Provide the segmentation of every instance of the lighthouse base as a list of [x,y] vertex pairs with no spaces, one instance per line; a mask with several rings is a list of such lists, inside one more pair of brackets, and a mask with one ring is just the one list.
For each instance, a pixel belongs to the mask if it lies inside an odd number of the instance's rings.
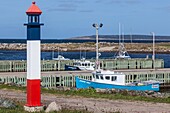
[[44,110],[44,106],[31,107],[29,106],[24,106],[24,110],[28,112],[39,112]]

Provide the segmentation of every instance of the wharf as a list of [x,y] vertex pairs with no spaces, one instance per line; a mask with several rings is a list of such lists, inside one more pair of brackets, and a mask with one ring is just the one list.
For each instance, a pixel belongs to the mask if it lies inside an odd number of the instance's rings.
[[[44,87],[53,88],[58,86],[71,87],[75,87],[75,76],[78,76],[85,79],[91,80],[92,76],[91,71],[51,71],[47,72],[41,72],[41,81],[42,79],[41,85]],[[124,70],[126,69],[120,70],[115,70],[115,72],[121,72],[125,74],[126,76],[126,83],[134,82],[138,81],[157,80],[165,84],[163,84],[163,85],[168,84],[170,83],[170,68],[165,68],[161,69],[130,69]],[[0,82],[8,84],[8,83],[12,83],[25,86],[26,84],[26,72],[0,72]]]
[[[151,69],[156,68],[156,69],[160,68],[164,68],[164,60],[162,59],[155,59],[155,61],[154,63],[152,59],[143,58],[139,59],[132,58],[134,59],[100,59],[100,65],[101,69],[111,70],[115,70],[130,69]],[[27,70],[27,62],[24,60],[3,60],[5,61],[0,61],[0,72],[26,72]],[[41,71],[61,71],[65,70],[65,64],[73,65],[74,61],[74,60],[55,60],[41,60]],[[94,62],[95,62],[95,59],[86,59]]]

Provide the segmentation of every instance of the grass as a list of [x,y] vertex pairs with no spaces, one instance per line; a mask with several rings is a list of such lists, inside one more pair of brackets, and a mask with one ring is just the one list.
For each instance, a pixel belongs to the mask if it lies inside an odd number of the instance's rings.
[[[48,89],[42,88],[42,93],[47,93],[57,95],[73,96],[77,96],[89,98],[100,98],[112,100],[123,100],[138,101],[142,101],[158,103],[170,103],[170,98],[155,98],[139,96],[133,96],[129,95],[126,93],[125,92],[121,93],[112,94],[104,93],[97,93],[96,90],[91,88],[87,89],[71,90],[61,91],[53,89]],[[24,111],[23,106],[25,104],[21,103],[17,103],[17,107],[14,109],[12,109],[0,108],[0,113],[28,113]],[[15,90],[26,91],[26,89],[25,87],[21,87],[5,85],[0,85],[0,89],[8,89]],[[58,112],[59,113],[88,113],[90,112],[84,111],[70,110],[64,109],[63,110]],[[117,113],[119,113],[118,111]]]
[[153,102],[160,103],[170,103],[170,98],[153,98],[149,97],[137,96],[133,96],[129,95],[126,93],[115,94],[99,93],[96,92],[95,89],[93,89],[89,88],[91,89],[87,89],[71,90],[61,91],[55,90],[49,89],[51,90],[46,89],[42,89],[42,92],[45,93],[57,94],[69,96],[78,96],[90,98],[102,98],[112,100],[124,100],[139,101]]
[[[115,100],[119,99],[126,100],[143,101],[150,102],[167,103],[170,103],[170,98],[155,98],[139,96],[133,96],[126,94],[128,93],[111,94],[101,93],[97,93],[96,90],[91,88],[87,89],[71,90],[61,91],[53,89],[48,89],[42,88],[42,93],[47,93],[57,95],[74,96],[78,96],[90,98],[102,98],[106,99]],[[26,91],[26,87],[21,87],[6,85],[0,85],[0,89],[6,89],[17,90]]]
[[[89,98],[102,98],[112,100],[116,100],[120,99],[124,100],[143,101],[149,102],[166,103],[170,103],[170,98],[155,98],[139,96],[135,96],[127,95],[129,94],[122,92],[124,93],[115,94],[101,93],[97,93],[96,90],[91,88],[87,89],[71,90],[61,91],[53,89],[48,89],[42,88],[42,93],[47,93],[57,95],[74,96],[79,96]],[[21,87],[6,85],[0,85],[0,89],[6,89],[17,90],[26,91],[26,87]]]
[[[30,113],[25,111],[24,112],[23,106],[20,106],[14,109],[0,108],[0,113]],[[74,110],[62,109],[61,111],[55,112],[57,111],[51,112],[49,113],[91,113],[84,110],[80,111],[81,110]],[[42,112],[37,112],[40,113],[45,113],[45,111],[40,111]],[[34,113],[35,113],[35,112],[34,111]]]

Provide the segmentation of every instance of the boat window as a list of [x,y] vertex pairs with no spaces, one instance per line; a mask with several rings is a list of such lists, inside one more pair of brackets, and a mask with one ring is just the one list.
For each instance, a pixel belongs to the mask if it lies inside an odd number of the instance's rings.
[[112,76],[112,81],[116,81],[117,80],[117,76]]
[[96,79],[99,79],[99,77],[96,73]]
[[93,78],[95,78],[95,74],[93,74]]
[[84,65],[87,66],[87,64]]
[[84,66],[84,63],[82,63],[82,66]]
[[110,76],[106,76],[105,78],[106,80],[110,80]]
[[103,77],[103,76],[100,76],[101,80],[105,79]]
[[89,66],[90,66],[89,62],[88,65]]

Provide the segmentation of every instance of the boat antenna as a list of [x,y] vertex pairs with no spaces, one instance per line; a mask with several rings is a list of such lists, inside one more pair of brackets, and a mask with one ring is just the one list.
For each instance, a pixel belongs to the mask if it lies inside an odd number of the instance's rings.
[[81,56],[81,45],[80,48],[80,61],[82,59]]
[[122,42],[124,45],[124,40],[125,36],[124,31],[124,26],[122,24]]
[[92,26],[96,28],[96,68],[97,70],[101,67],[98,65],[100,65],[99,61],[99,57],[98,46],[98,32],[99,28],[100,28],[104,25],[102,23],[98,24],[94,23]]
[[120,45],[121,33],[121,25],[119,21],[119,43]]

